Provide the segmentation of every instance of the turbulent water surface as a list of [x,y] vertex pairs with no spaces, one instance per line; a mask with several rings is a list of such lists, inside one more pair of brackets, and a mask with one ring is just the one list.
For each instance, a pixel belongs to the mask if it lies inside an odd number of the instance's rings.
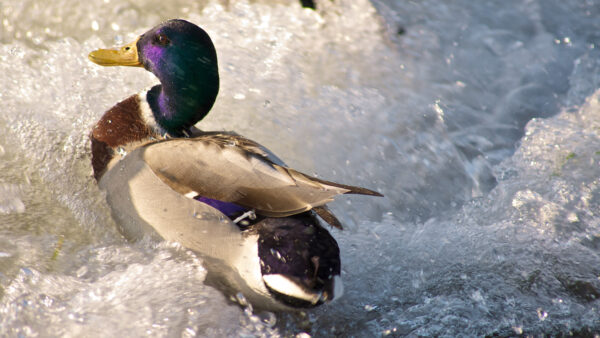
[[[241,335],[292,336],[303,332],[316,336],[441,335],[600,334],[600,90],[600,1],[529,0],[483,1],[320,0],[315,11],[303,8],[295,1],[100,0],[84,2],[70,0],[10,0],[0,2],[0,325],[0,336],[208,336]],[[91,177],[88,130],[110,105],[156,82],[154,76],[138,68],[101,68],[87,61],[86,54],[93,49],[125,43],[162,20],[176,16],[205,27],[217,46],[222,85],[215,108],[198,127],[209,130],[234,130],[269,147],[291,166],[327,179],[378,189],[386,198],[343,197],[332,206],[348,228],[344,231],[331,230],[341,246],[345,297],[328,306],[298,314],[260,313],[238,306],[204,283],[205,272],[200,257],[172,243],[129,243],[119,235],[103,196]]]

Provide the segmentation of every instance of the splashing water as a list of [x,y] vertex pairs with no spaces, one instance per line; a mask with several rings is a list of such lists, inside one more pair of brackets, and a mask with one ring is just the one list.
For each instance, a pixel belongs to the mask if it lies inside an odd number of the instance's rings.
[[[600,333],[600,220],[596,211],[600,209],[600,104],[599,1],[567,2],[557,0],[501,1],[317,1],[317,11],[302,8],[299,3],[284,1],[75,1],[8,0],[0,4],[0,107],[0,335],[87,336],[123,334],[165,336],[293,335],[303,332],[313,335],[412,335],[437,336]],[[125,43],[162,20],[176,16],[190,20],[208,30],[218,50],[222,87],[215,108],[198,127],[208,130],[234,130],[269,147],[292,167],[331,180],[379,189],[387,198],[344,197],[332,206],[349,230],[333,232],[342,250],[345,296],[335,303],[301,314],[255,313],[249,305],[239,306],[205,284],[202,261],[189,251],[170,243],[130,243],[121,238],[103,196],[92,180],[87,133],[102,113],[116,102],[156,82],[154,76],[140,69],[100,68],[87,61],[86,54],[96,48]]]

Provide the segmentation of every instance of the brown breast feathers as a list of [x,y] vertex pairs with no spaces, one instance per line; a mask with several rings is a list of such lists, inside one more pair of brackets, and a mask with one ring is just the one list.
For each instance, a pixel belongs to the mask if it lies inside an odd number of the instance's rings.
[[142,117],[140,107],[140,100],[138,95],[133,95],[117,104],[105,113],[94,127],[90,135],[91,140],[92,164],[95,179],[99,180],[113,156],[117,147],[126,145],[130,143],[142,141],[153,136],[152,130],[147,126]]

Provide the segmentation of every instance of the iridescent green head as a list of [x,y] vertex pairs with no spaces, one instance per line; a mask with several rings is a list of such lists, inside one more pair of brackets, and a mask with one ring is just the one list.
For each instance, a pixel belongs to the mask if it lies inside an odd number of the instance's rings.
[[208,34],[201,28],[189,22],[178,19],[173,19],[158,25],[142,35],[135,41],[117,50],[98,50],[90,53],[89,58],[95,63],[106,66],[120,65],[131,66],[142,66],[157,76],[162,84],[152,88],[147,95],[147,99],[157,121],[165,130],[174,136],[180,136],[189,128],[206,116],[214,103],[219,89],[218,63],[215,48]]

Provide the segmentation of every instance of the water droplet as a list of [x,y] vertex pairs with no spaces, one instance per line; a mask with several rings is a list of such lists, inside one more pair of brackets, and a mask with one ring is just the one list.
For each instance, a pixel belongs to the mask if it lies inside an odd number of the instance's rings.
[[274,313],[270,312],[263,312],[262,315],[262,322],[266,324],[267,326],[271,327],[275,326],[277,319]]
[[237,302],[242,306],[247,306],[248,304],[248,302],[244,295],[240,292],[238,292],[235,296]]
[[377,309],[377,306],[367,304],[367,305],[364,306],[364,309],[368,312],[375,311],[373,310]]
[[282,257],[279,251],[278,251],[274,249],[270,249],[270,253],[275,257],[280,260],[282,259]]
[[204,217],[203,213],[194,211],[193,216],[194,217],[198,219],[203,219]]
[[122,157],[125,157],[127,155],[127,151],[122,147],[119,146],[117,149],[117,153]]
[[251,315],[249,318],[252,323],[256,323],[255,324],[260,322],[261,320],[258,316],[254,315]]
[[76,271],[76,276],[79,278],[83,277],[88,271],[88,268],[84,265]]

